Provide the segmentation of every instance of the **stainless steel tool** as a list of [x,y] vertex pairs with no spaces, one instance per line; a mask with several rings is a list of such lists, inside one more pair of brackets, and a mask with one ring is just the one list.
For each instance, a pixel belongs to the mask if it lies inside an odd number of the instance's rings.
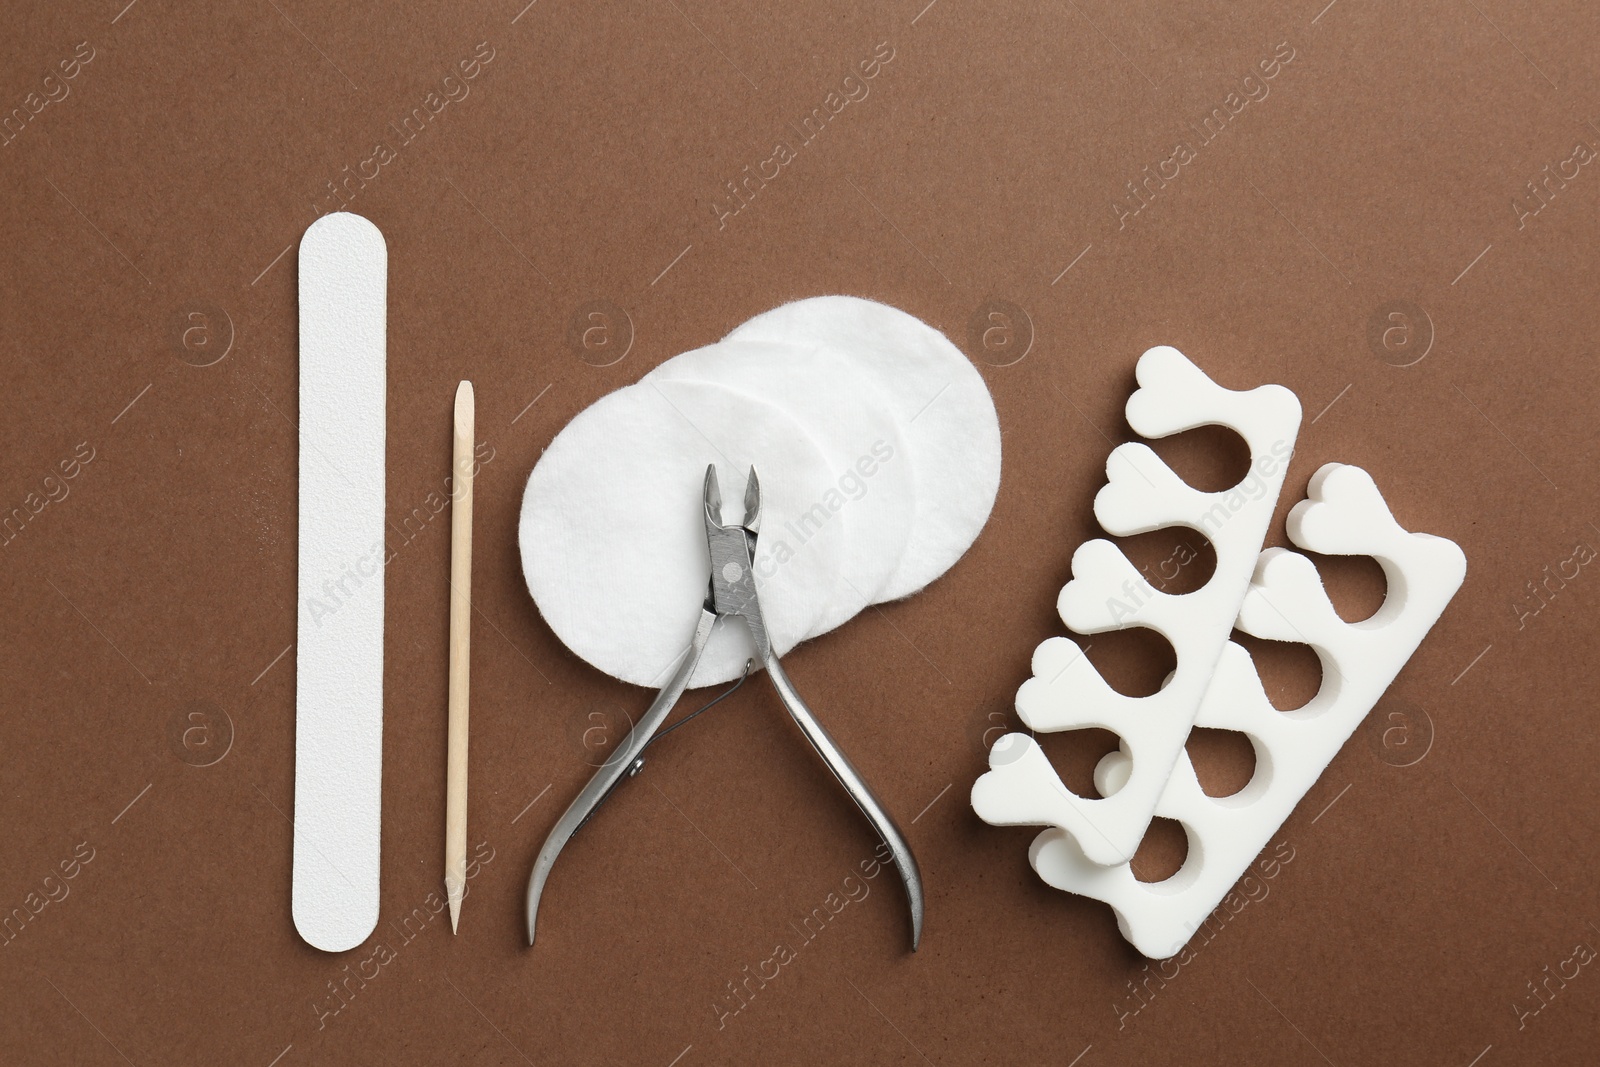
[[760,521],[760,487],[755,468],[750,469],[745,490],[743,523],[726,527],[721,521],[722,501],[715,466],[707,466],[703,496],[704,518],[710,565],[709,589],[683,661],[642,717],[558,820],[535,859],[527,890],[526,915],[529,945],[534,943],[539,900],[551,870],[563,847],[624,779],[637,773],[643,764],[642,754],[684,691],[719,620],[736,617],[748,628],[758,654],[787,712],[885,844],[903,882],[909,906],[913,950],[919,945],[924,913],[924,895],[918,866],[909,846],[895,822],[792,685],[771,646],[761,612],[753,566]]

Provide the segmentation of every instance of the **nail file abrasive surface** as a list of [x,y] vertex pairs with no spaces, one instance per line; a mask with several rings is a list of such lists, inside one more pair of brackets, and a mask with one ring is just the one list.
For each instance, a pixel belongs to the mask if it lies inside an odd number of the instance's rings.
[[299,462],[297,699],[292,910],[297,931],[310,945],[328,951],[343,951],[361,944],[377,925],[379,900],[384,588],[386,245],[380,232],[369,220],[346,212],[322,216],[305,231],[299,251]]

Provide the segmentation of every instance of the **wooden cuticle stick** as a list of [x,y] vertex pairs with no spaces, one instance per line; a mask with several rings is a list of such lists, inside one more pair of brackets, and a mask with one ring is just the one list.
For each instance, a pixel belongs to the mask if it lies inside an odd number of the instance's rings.
[[445,837],[445,883],[453,934],[457,931],[466,878],[466,838],[468,779],[468,698],[469,690],[475,403],[472,382],[463,380],[457,388],[454,410],[451,539],[446,832]]

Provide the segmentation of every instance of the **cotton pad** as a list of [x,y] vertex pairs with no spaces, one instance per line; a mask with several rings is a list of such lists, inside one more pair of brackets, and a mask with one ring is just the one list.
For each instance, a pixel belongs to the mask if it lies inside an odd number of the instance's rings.
[[912,316],[886,305],[849,296],[826,296],[794,301],[752,318],[729,334],[728,340],[824,345],[846,352],[889,404],[890,419],[904,435],[912,470],[914,508],[911,532],[899,563],[877,599],[895,599],[915,593],[948,570],[970,547],[990,515],[1000,480],[1001,442],[996,411],[984,381],[970,362],[944,335]]
[[[707,464],[715,464],[724,490],[725,522],[740,521],[745,480],[753,463],[761,478],[762,515],[755,567],[762,610],[774,650],[781,656],[813,629],[838,584],[845,544],[843,523],[807,518],[807,510],[838,483],[823,450],[795,420],[768,402],[710,383],[649,379],[607,395],[576,416],[552,441],[528,478],[518,534],[525,580],[542,616],[567,647],[595,667],[622,680],[649,688],[662,686],[687,649],[708,589],[709,564],[703,518],[702,490]],[[718,626],[689,684],[695,688],[738,678],[755,649],[744,626],[731,621]]]
[[[828,346],[728,340],[676,356],[649,373],[644,380],[710,381],[752,395],[789,413],[813,438],[825,454],[832,479],[824,495],[811,501],[803,513],[842,527],[846,544],[840,582],[806,637],[812,637],[837,627],[879,599],[902,558],[912,526],[914,503],[910,457],[890,404],[858,360]],[[773,483],[763,470],[763,488]]]

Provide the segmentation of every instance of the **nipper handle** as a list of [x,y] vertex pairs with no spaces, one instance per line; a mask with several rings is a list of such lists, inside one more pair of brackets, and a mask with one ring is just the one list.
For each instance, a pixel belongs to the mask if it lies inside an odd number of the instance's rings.
[[888,848],[904,886],[910,913],[913,951],[918,949],[925,911],[924,894],[919,869],[909,845],[892,817],[877,798],[832,737],[803,700],[784,671],[776,655],[769,652],[764,661],[766,669],[789,715]]
[[531,873],[526,895],[526,921],[529,946],[534,943],[538,905],[551,869],[563,848],[577,831],[629,773],[643,750],[683,694],[707,644],[717,618],[711,611],[703,609],[688,652],[677,670],[621,744],[601,766],[556,823],[539,852]]

